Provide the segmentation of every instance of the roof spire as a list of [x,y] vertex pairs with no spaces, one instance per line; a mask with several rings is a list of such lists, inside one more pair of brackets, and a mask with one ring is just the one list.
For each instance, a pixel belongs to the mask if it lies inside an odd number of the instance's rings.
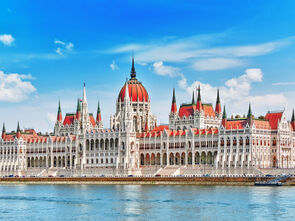
[[57,121],[61,122],[62,121],[62,117],[61,108],[60,101],[59,99],[58,107],[57,120]]
[[198,87],[198,92],[197,103],[197,107],[196,107],[198,111],[201,111],[202,109],[201,95],[200,88],[200,84]]
[[132,60],[132,66],[130,74],[131,78],[132,79],[136,78],[136,73],[134,63],[134,53],[133,51]]
[[83,92],[83,96],[82,100],[83,102],[87,102],[86,92],[86,88],[85,83],[84,81]]
[[125,89],[125,98],[123,99],[127,100],[125,101],[130,100],[129,93],[129,85],[127,80],[126,78]]
[[3,132],[6,133],[5,123],[3,122],[2,134]]
[[17,126],[17,130],[16,137],[19,138],[20,138],[21,134],[20,125],[19,124],[19,120]]
[[224,104],[223,115],[222,119],[226,119],[227,117],[225,106]]
[[249,103],[248,113],[247,118],[251,118],[252,116],[251,103]]
[[192,105],[196,104],[195,103],[194,95],[194,91],[193,89],[192,98]]
[[78,97],[77,102],[77,107],[76,114],[76,118],[79,120],[81,116],[81,109],[80,100]]
[[216,101],[215,112],[219,114],[220,112],[221,114],[221,106],[220,102],[219,89],[217,91],[217,97]]
[[5,139],[6,134],[5,123],[3,122],[2,136],[2,139]]
[[175,88],[173,88],[173,93],[172,102],[171,109],[171,113],[176,113],[177,111],[176,99],[175,92]]
[[295,122],[295,118],[294,109],[293,110],[291,120],[291,122]]
[[101,113],[100,109],[99,100],[98,102],[97,112],[96,121],[97,123],[101,122]]
[[20,127],[19,122],[18,120],[17,128],[17,132],[20,132]]
[[198,96],[197,100],[200,101],[201,101],[201,96],[200,89],[201,91],[200,86],[199,84],[198,89]]

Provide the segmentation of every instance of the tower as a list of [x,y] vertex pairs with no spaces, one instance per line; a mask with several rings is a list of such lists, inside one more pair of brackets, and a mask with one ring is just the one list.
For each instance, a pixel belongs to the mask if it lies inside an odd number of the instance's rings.
[[200,84],[198,87],[198,92],[197,103],[196,108],[200,113],[202,111],[203,107],[202,106],[201,95]]
[[16,137],[19,139],[21,136],[21,132],[19,123],[18,121],[17,128]]
[[96,122],[98,129],[103,129],[103,125],[101,115],[101,113],[99,101],[98,100],[97,114],[96,118]]
[[217,91],[216,105],[215,108],[215,112],[218,117],[221,113],[222,112],[221,107],[220,99],[219,92],[219,88]]
[[2,135],[2,139],[5,140],[6,134],[5,122],[4,124],[3,122]]

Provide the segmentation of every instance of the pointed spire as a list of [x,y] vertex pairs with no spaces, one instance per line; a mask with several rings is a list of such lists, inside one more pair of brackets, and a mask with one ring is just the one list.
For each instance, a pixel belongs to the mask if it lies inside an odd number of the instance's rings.
[[293,129],[294,132],[295,130],[295,119],[294,108],[293,110],[291,120],[291,125]]
[[251,118],[252,116],[251,103],[249,103],[248,114],[247,113],[247,118]]
[[58,107],[57,120],[58,122],[62,122],[62,115],[61,110],[60,99],[59,101]]
[[101,120],[101,113],[100,109],[99,100],[98,102],[97,112],[96,121],[97,123],[101,122],[102,118]]
[[192,97],[192,105],[196,104],[195,103],[194,92],[193,90]]
[[83,92],[83,96],[82,100],[83,102],[87,102],[86,92],[86,88],[85,83],[84,81]]
[[2,139],[4,140],[6,135],[6,131],[5,124],[3,121],[2,135]]
[[20,126],[18,121],[17,128],[17,132],[20,132]]
[[133,52],[132,59],[132,65],[130,74],[131,78],[131,79],[136,78],[136,73],[134,63],[134,54]]
[[222,124],[226,129],[227,121],[227,116],[226,112],[225,105],[224,106],[222,120]]
[[16,137],[19,138],[20,138],[21,134],[21,132],[19,122],[18,122],[17,126],[17,130]]
[[215,113],[216,113],[220,114],[221,112],[221,106],[220,102],[219,89],[217,91],[217,96],[215,109]]
[[171,109],[171,113],[175,113],[173,114],[177,113],[176,96],[175,98],[175,88],[173,88],[173,93],[172,102]]
[[6,133],[5,123],[3,122],[2,134],[3,132]]
[[222,119],[227,119],[226,109],[225,108],[225,104],[224,106]]
[[130,100],[129,93],[129,85],[127,80],[126,79],[125,88],[125,100]]
[[196,107],[198,111],[201,111],[202,109],[202,103],[201,98],[200,85],[198,87],[198,92],[197,103],[197,107]]
[[77,102],[77,107],[76,114],[76,118],[79,120],[81,116],[81,109],[80,100],[78,97]]

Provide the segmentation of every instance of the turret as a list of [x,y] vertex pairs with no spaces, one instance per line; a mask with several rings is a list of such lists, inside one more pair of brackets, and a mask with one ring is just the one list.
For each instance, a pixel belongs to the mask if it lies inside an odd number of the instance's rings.
[[81,107],[79,98],[78,97],[77,104],[76,117],[77,120],[80,120],[81,116]]
[[19,122],[18,122],[17,126],[17,130],[16,137],[19,139],[21,135],[21,132]]
[[173,88],[173,93],[172,102],[171,109],[171,113],[176,114],[177,112],[176,98],[175,95],[175,88]]
[[217,96],[215,109],[215,113],[219,115],[222,111],[221,108],[220,98],[219,93],[219,88],[217,91]]
[[253,118],[251,106],[251,103],[249,103],[249,105],[247,117],[248,124],[251,126],[253,122]]
[[136,73],[134,63],[134,54],[132,57],[132,65],[130,74],[131,78],[132,79],[136,79]]
[[294,131],[295,131],[295,119],[294,108],[293,110],[291,120],[291,125]]
[[57,120],[58,122],[62,122],[62,114],[61,110],[60,99],[59,101],[58,107]]
[[201,95],[200,88],[200,84],[198,88],[198,92],[197,103],[196,108],[200,113],[202,109],[202,107]]
[[3,141],[4,140],[6,136],[6,132],[5,123],[3,123],[2,136]]
[[227,121],[227,116],[226,112],[225,105],[224,106],[222,120],[222,124],[225,128],[226,127]]
[[101,116],[101,114],[99,102],[98,100],[97,114],[96,118],[96,122],[97,124],[101,122],[102,121]]

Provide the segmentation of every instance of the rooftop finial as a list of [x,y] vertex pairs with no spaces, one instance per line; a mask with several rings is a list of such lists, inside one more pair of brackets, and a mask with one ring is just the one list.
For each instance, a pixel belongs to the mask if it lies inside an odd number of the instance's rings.
[[131,74],[131,78],[136,78],[136,73],[134,63],[134,53],[133,51],[132,58],[132,66],[130,74]]
[[225,104],[224,106],[223,113],[223,117],[221,118],[226,119],[227,118],[226,109],[225,108]]
[[3,122],[2,134],[4,132],[5,133],[6,132],[5,123]]
[[252,117],[252,114],[251,103],[249,103],[248,113],[247,117],[250,118]]

